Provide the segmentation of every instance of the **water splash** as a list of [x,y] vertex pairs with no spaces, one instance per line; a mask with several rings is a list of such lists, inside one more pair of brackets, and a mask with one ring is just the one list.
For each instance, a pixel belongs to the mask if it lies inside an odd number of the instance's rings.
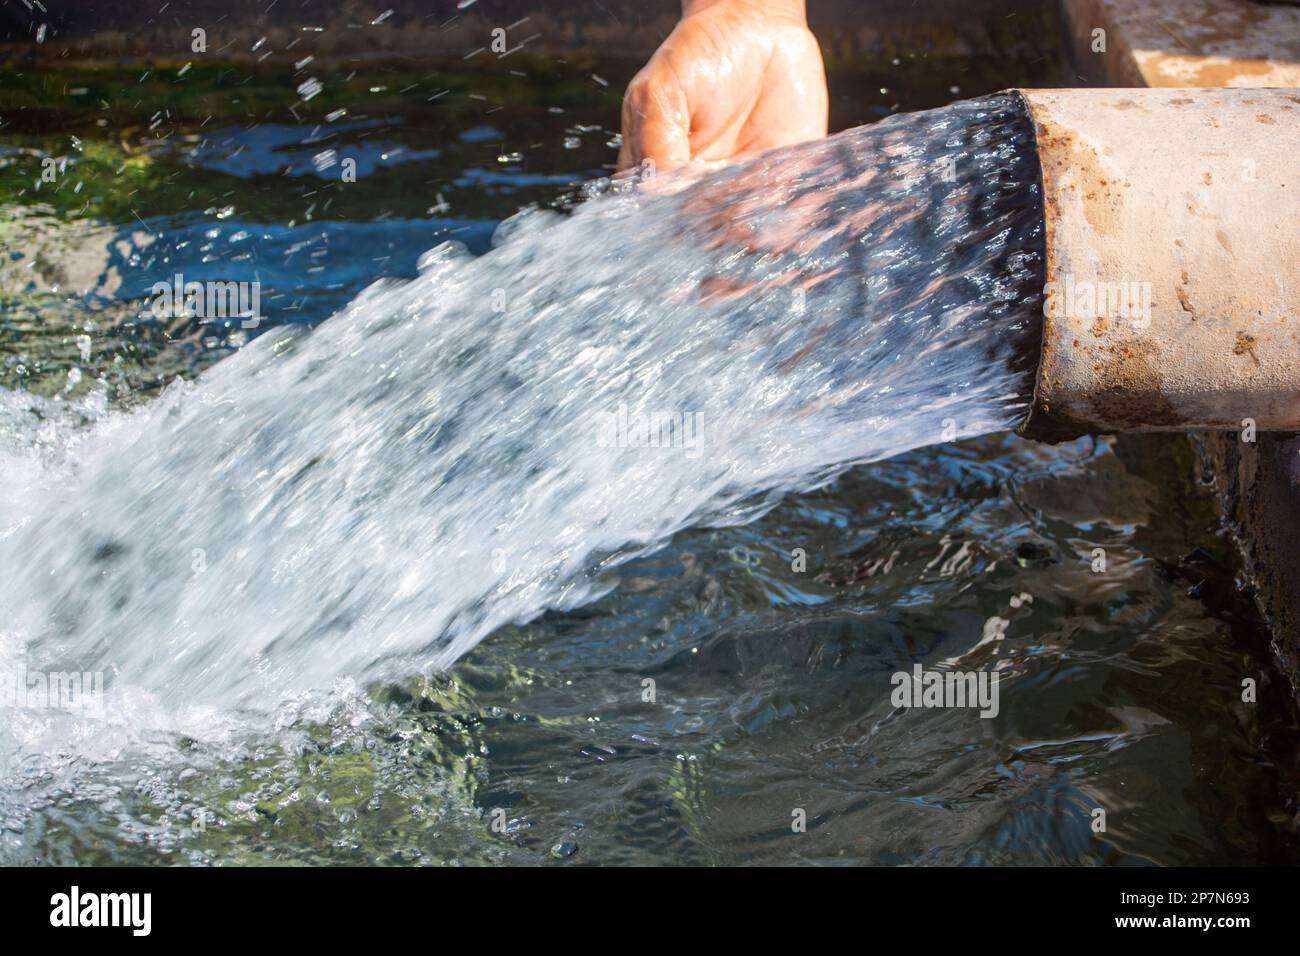
[[616,187],[567,218],[533,211],[509,222],[493,252],[474,260],[449,243],[427,253],[417,280],[378,283],[313,333],[275,328],[191,383],[177,383],[145,408],[129,414],[5,393],[0,540],[2,671],[106,671],[106,695],[126,723],[197,734],[239,709],[265,710],[331,688],[446,666],[503,624],[578,605],[614,586],[611,569],[693,525],[746,522],[787,494],[818,487],[851,465],[1013,425],[1029,398],[1043,271],[1039,174],[1029,126],[1018,100],[1006,94],[911,115],[763,157],[696,182],[670,177],[647,189]]

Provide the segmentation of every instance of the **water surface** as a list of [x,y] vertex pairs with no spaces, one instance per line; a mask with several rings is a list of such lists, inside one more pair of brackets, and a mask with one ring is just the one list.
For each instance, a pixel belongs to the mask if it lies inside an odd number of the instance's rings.
[[[161,213],[89,219],[24,196],[21,244],[92,249],[90,294],[69,296],[40,264],[6,309],[9,384],[63,400],[5,394],[5,511],[33,519],[0,544],[21,587],[5,651],[110,666],[114,718],[87,728],[25,713],[5,727],[5,859],[56,862],[536,862],[558,843],[583,862],[1155,863],[1294,861],[1296,843],[1287,803],[1295,717],[1235,581],[1211,500],[1183,438],[1088,440],[1050,448],[999,435],[944,441],[1007,427],[1024,401],[1020,311],[960,313],[972,293],[957,280],[917,287],[913,270],[879,288],[888,309],[861,297],[843,238],[878,230],[870,250],[883,255],[942,229],[895,215],[860,217],[861,197],[813,218],[842,228],[793,250],[807,230],[783,230],[778,204],[743,171],[706,185],[718,222],[701,222],[675,194],[616,193],[564,223],[525,219],[495,256],[467,262],[445,247],[415,283],[374,293],[306,338],[285,339],[283,312],[246,348],[239,329],[137,322],[141,293],[173,269],[256,269],[271,289],[323,320],[377,274],[412,276],[422,252],[450,236],[483,253],[494,220],[423,215],[323,222],[231,196],[200,208],[157,192]],[[971,652],[997,618],[1005,636],[984,653],[1008,674],[999,718],[890,708],[889,674]],[[286,181],[319,179],[317,143],[270,126],[158,149],[162,160],[258,184],[280,160]],[[958,163],[958,182],[896,125],[895,154],[837,145],[800,171],[884,169],[929,200],[965,193],[970,224],[976,168]],[[630,409],[704,413],[706,449],[601,448],[598,414]],[[555,166],[524,174],[506,144],[490,144],[496,166],[463,176],[466,191],[557,189]],[[481,123],[454,140],[395,142],[358,156],[377,165],[405,154],[414,173],[489,140]],[[959,261],[936,257],[939,277],[1007,275],[1010,255],[1032,276],[1032,235]],[[1008,332],[927,354],[953,312]],[[189,372],[229,354],[200,382],[151,397],[174,370]],[[494,311],[495,274],[536,278]],[[994,151],[970,142],[971,118],[949,117],[962,155]],[[895,350],[866,315],[888,316],[911,347]],[[1263,705],[1238,703],[1243,673],[1264,681]],[[807,185],[812,198],[854,184],[843,176]],[[1109,808],[1108,834],[1090,832],[1092,807]],[[223,167],[240,144],[261,163]],[[1091,571],[1094,547],[1110,555],[1107,574]],[[792,810],[807,811],[808,833],[791,833]],[[628,222],[656,224],[631,243]],[[845,472],[840,464],[894,455]]]

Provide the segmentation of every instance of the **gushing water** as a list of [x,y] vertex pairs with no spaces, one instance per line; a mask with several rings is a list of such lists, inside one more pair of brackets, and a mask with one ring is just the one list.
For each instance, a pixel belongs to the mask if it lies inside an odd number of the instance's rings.
[[[0,495],[0,673],[105,672],[105,703],[125,721],[169,732],[203,733],[227,715],[447,665],[504,624],[579,605],[615,585],[614,567],[692,525],[746,522],[787,494],[820,486],[845,468],[927,444],[1009,428],[1029,401],[1043,263],[1037,163],[1022,106],[1007,94],[904,117],[769,155],[698,181],[668,177],[642,188],[616,185],[566,218],[534,211],[511,221],[493,252],[474,260],[447,243],[427,253],[418,279],[380,282],[315,331],[276,327],[206,373],[130,413],[4,394]],[[51,717],[13,721],[2,732],[6,760],[45,740]]]

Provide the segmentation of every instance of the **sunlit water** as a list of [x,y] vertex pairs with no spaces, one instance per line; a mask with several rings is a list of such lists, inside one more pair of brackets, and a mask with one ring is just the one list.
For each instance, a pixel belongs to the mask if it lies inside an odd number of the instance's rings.
[[67,457],[56,455],[12,487],[3,520],[7,639],[33,671],[111,671],[109,698],[143,693],[165,710],[262,708],[345,679],[367,680],[449,665],[496,628],[601,594],[601,570],[656,547],[687,526],[745,521],[785,492],[816,487],[845,465],[887,457],[923,444],[1006,428],[1024,408],[1041,261],[1035,163],[1018,105],[1004,99],[915,116],[773,157],[691,187],[605,196],[561,223],[526,215],[494,253],[472,261],[447,244],[428,253],[420,279],[376,285],[312,335],[271,334],[130,418],[109,417]]
[[[104,713],[93,719],[21,708],[2,734],[6,855],[118,859],[95,835],[123,816],[111,840],[197,860],[329,856],[314,827],[339,859],[531,859],[561,837],[605,861],[865,858],[876,862],[1139,861],[1195,847],[1201,858],[1262,850],[1186,833],[1186,820],[1151,837],[1094,842],[1087,813],[1102,796],[1073,770],[1178,726],[1113,681],[1201,654],[1197,605],[1162,612],[1123,602],[1145,560],[1128,546],[1152,515],[1154,488],[1122,465],[1110,443],[1086,442],[1057,453],[985,438],[937,455],[912,450],[1010,428],[1028,401],[1042,263],[1036,167],[1018,105],[998,97],[891,121],[699,181],[617,186],[565,219],[533,213],[511,222],[498,249],[476,260],[444,245],[424,256],[419,279],[380,283],[312,332],[274,328],[207,372],[128,415],[93,395],[74,404],[5,393],[0,559],[5,570],[3,667],[105,673]],[[1005,713],[990,723],[966,713],[891,714],[888,673],[977,651],[993,619],[1007,635],[973,662],[1007,672]],[[1058,595],[1089,591],[1088,544],[1055,526],[1084,528],[1116,549],[1120,568],[1082,612]],[[1123,632],[1096,630],[1109,613],[1177,619],[1152,659]],[[813,823],[807,842],[776,848],[797,806]],[[1098,479],[1124,489],[1097,508],[1085,499]],[[1264,845],[1263,819],[1242,829]],[[86,831],[50,842],[48,830]]]

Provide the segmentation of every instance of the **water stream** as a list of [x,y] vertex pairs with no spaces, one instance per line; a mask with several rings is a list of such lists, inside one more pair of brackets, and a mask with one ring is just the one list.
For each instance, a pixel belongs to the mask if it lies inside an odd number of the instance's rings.
[[1008,96],[895,119],[775,155],[701,181],[619,185],[565,219],[535,212],[513,221],[493,253],[473,260],[448,242],[425,255],[419,279],[378,283],[310,335],[276,330],[135,414],[109,416],[68,450],[36,463],[23,447],[8,451],[29,473],[9,486],[0,520],[7,654],[34,672],[106,672],[108,699],[143,693],[167,711],[271,709],[297,694],[448,666],[499,626],[585,603],[603,590],[602,571],[659,546],[682,528],[749,521],[786,493],[818,487],[846,466],[1012,426],[1027,401],[1042,264],[1036,164],[1024,115]]

